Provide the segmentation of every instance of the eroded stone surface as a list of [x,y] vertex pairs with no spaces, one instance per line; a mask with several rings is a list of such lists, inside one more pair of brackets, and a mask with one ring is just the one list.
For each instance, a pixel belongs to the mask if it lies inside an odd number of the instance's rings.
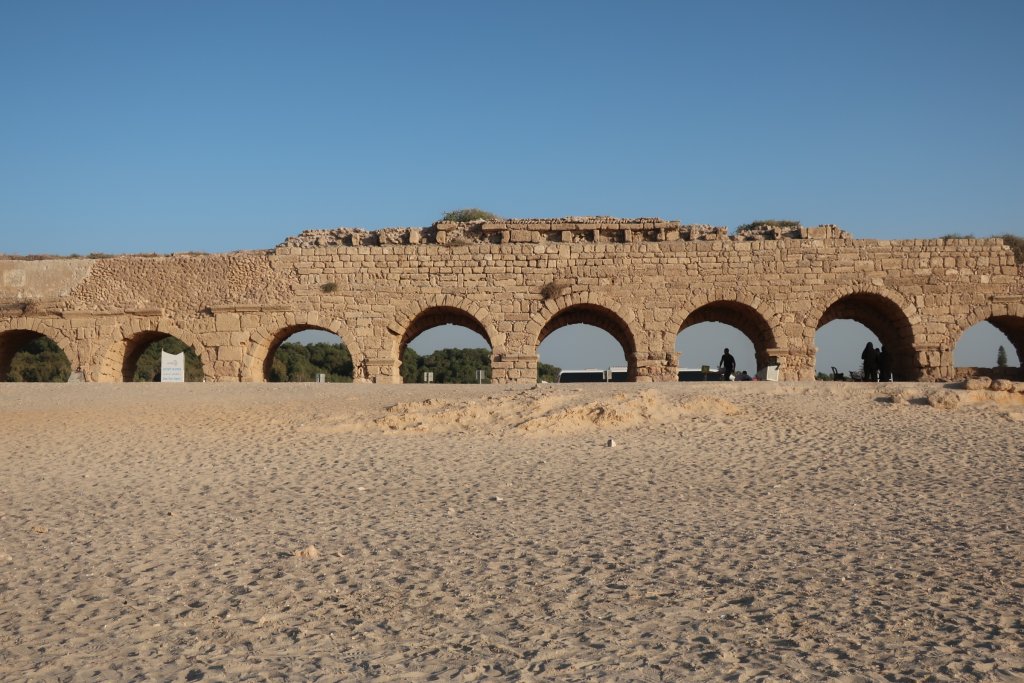
[[970,372],[953,368],[952,350],[964,329],[988,319],[1007,334],[1019,355],[1024,355],[1024,274],[1000,239],[856,240],[836,226],[781,228],[755,226],[730,237],[726,229],[651,218],[572,217],[493,222],[441,223],[425,228],[307,230],[271,250],[208,255],[132,256],[92,259],[0,259],[0,375],[17,341],[36,333],[52,337],[89,381],[121,381],[127,359],[142,344],[169,333],[194,347],[210,381],[263,381],[265,361],[279,343],[298,330],[317,328],[340,334],[352,353],[357,381],[398,382],[400,350],[420,332],[445,322],[464,325],[482,334],[493,347],[492,372],[495,382],[535,382],[538,346],[547,335],[565,325],[585,322],[610,332],[624,347],[631,377],[641,381],[673,381],[678,363],[674,340],[682,327],[713,320],[736,326],[754,342],[758,366],[778,364],[782,380],[813,379],[816,329],[835,318],[852,318],[868,326],[889,350],[897,380],[954,378]]

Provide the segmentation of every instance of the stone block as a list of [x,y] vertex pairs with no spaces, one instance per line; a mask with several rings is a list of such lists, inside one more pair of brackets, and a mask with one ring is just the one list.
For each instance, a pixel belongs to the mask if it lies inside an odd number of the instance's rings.
[[241,331],[241,324],[240,315],[236,313],[218,313],[215,317],[217,331],[224,332],[237,331]]
[[237,346],[223,346],[217,348],[217,359],[220,361],[241,361],[243,358],[243,352],[241,348]]
[[527,243],[539,241],[537,233],[527,230],[510,230],[510,241],[513,243]]

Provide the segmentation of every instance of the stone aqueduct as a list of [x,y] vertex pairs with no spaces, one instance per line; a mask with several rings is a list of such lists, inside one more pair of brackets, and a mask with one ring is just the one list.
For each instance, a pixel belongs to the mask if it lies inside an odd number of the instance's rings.
[[631,380],[673,382],[678,361],[674,340],[681,329],[706,320],[727,323],[744,332],[754,344],[758,364],[778,363],[782,380],[814,379],[815,331],[837,317],[858,320],[875,333],[891,353],[897,380],[934,379],[953,376],[953,347],[964,330],[985,319],[1004,332],[1024,359],[1024,269],[1000,239],[856,240],[834,226],[783,229],[764,227],[728,235],[725,229],[652,219],[571,218],[480,223],[440,223],[421,229],[307,231],[272,250],[207,255],[123,256],[100,258],[0,258],[0,376],[6,375],[13,354],[26,340],[42,334],[54,340],[89,381],[116,382],[131,378],[138,355],[152,341],[171,334],[192,346],[201,359],[207,381],[262,381],[275,348],[294,332],[315,327],[337,333],[351,349],[357,382],[400,382],[400,360],[404,346],[423,330],[451,322],[479,332],[492,347],[492,374],[494,383],[536,382],[539,344],[552,332],[568,324],[587,323],[608,331],[625,349]]

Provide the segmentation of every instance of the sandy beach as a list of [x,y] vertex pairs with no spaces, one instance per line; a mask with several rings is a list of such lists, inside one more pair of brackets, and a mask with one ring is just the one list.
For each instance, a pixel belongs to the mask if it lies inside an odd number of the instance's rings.
[[93,680],[708,680],[1022,680],[1024,670],[1024,393],[955,391],[938,385],[782,384],[754,382],[645,385],[435,386],[325,385],[0,385],[0,679],[14,681]]

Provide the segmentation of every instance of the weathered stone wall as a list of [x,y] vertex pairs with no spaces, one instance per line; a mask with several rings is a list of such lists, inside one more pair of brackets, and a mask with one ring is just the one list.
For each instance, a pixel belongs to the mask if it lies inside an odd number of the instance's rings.
[[33,261],[0,259],[0,346],[15,330],[51,336],[91,381],[121,381],[135,347],[168,333],[195,347],[210,381],[262,381],[267,358],[281,341],[300,329],[319,328],[338,333],[351,349],[358,381],[398,382],[400,350],[420,331],[452,321],[485,335],[493,348],[493,378],[499,382],[535,382],[538,346],[546,335],[566,324],[585,322],[606,329],[625,347],[632,377],[642,382],[675,380],[675,337],[683,327],[710,320],[735,325],[754,342],[759,366],[777,361],[783,379],[813,379],[816,329],[834,318],[853,318],[867,325],[890,350],[898,379],[952,377],[952,350],[964,329],[989,319],[1008,335],[1024,358],[1024,273],[1001,240],[854,240],[836,227],[754,230],[732,238],[723,229],[647,219],[588,219],[437,225],[423,229],[311,231],[290,239],[275,250],[226,254]]
[[7,302],[55,301],[69,295],[72,289],[89,276],[93,262],[91,259],[43,259],[41,260],[22,260],[8,261],[0,270],[0,303]]

